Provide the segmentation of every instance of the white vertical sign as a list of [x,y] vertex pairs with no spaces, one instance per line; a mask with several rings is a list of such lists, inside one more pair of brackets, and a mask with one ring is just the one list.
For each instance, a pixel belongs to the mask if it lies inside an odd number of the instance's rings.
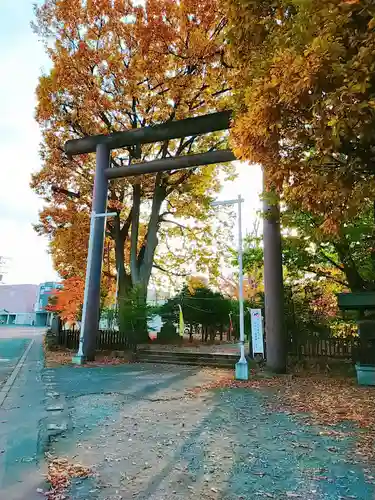
[[261,309],[250,309],[251,319],[252,346],[253,356],[256,354],[260,354],[264,355],[263,333],[263,329]]

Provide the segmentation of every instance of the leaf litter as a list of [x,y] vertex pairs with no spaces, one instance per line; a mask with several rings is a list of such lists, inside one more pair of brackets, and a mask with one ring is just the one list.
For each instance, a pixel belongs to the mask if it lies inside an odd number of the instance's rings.
[[67,489],[71,483],[71,480],[76,478],[85,479],[92,475],[91,469],[82,465],[83,464],[69,462],[68,458],[57,458],[47,454],[48,464],[48,468],[46,476],[46,480],[50,485],[50,489],[42,494],[49,500],[65,500],[69,497],[66,494]]
[[[231,372],[218,370],[212,374],[213,370],[208,370],[210,376],[213,380],[205,384],[186,390],[186,396],[195,397],[206,391],[214,389],[241,389],[248,388],[265,391],[272,391],[272,395],[267,404],[270,409],[304,417],[306,423],[325,427],[319,434],[333,437],[339,440],[349,435],[356,437],[356,454],[359,459],[375,461],[375,395],[374,388],[358,386],[355,380],[347,377],[332,377],[321,374],[273,376],[266,377],[256,376],[247,381],[235,381]],[[342,431],[332,427],[343,423],[354,423],[357,427],[350,431]]]

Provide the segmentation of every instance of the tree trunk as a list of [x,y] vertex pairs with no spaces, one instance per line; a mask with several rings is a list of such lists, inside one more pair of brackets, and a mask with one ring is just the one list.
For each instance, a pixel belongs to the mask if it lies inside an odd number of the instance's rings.
[[343,271],[346,277],[350,290],[354,292],[357,291],[362,291],[366,289],[366,283],[361,276],[358,271],[355,263],[351,255],[349,246],[344,239],[337,244],[335,246],[343,266]]
[[138,250],[139,219],[140,219],[141,192],[140,184],[135,184],[133,187],[133,209],[132,213],[131,226],[131,238],[130,261],[130,266],[132,281],[133,285],[139,282],[139,269],[137,256]]
[[206,343],[208,342],[209,332],[208,326],[205,326],[204,329],[205,333],[204,334],[204,342]]
[[148,286],[153,266],[155,252],[157,247],[158,241],[157,235],[160,223],[159,219],[161,206],[166,196],[166,191],[165,187],[160,185],[161,175],[156,176],[155,187],[150,218],[149,221],[145,241],[139,253],[138,259],[139,281],[146,290]]
[[214,341],[216,337],[216,327],[212,326],[210,328],[210,342],[213,343],[214,343]]
[[[141,185],[136,183],[133,187],[133,199],[132,210],[123,229],[116,227],[116,263],[119,276],[119,296],[118,294],[120,328],[130,336],[135,343],[148,342],[147,319],[147,290],[152,270],[155,252],[158,243],[157,234],[159,227],[159,216],[161,207],[166,195],[166,190],[161,184],[161,173],[156,178],[151,213],[145,238],[139,250],[139,231],[141,200]],[[124,261],[124,243],[129,234],[130,225],[131,226],[130,243],[130,275],[126,271]],[[137,311],[140,312],[137,318]]]

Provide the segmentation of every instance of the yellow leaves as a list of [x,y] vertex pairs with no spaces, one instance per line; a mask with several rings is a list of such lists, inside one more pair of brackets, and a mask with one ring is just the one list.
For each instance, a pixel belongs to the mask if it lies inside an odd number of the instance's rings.
[[192,275],[194,276],[190,276],[187,280],[187,286],[189,291],[191,295],[195,295],[195,290],[200,288],[204,288],[208,286],[208,280],[203,276],[195,275],[197,276]]
[[[227,0],[231,35],[231,58],[238,69],[232,74],[235,91],[233,105],[237,111],[231,134],[231,143],[237,158],[263,164],[275,185],[283,186],[285,199],[297,201],[305,208],[326,216],[325,231],[333,232],[342,218],[357,211],[367,191],[375,192],[373,176],[361,176],[360,170],[373,164],[373,140],[369,132],[373,126],[373,88],[371,75],[375,66],[373,29],[375,10],[366,2],[368,9],[357,10],[358,0],[344,2],[336,0],[328,4],[323,0],[294,4],[294,12],[283,22],[279,23],[278,2],[272,5],[276,8],[262,10],[258,2],[246,2],[246,8],[240,0]],[[356,17],[349,15],[355,9]]]

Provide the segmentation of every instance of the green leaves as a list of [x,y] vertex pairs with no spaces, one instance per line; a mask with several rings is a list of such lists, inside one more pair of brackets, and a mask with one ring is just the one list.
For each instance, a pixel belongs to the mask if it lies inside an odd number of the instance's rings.
[[177,321],[179,310],[178,305],[180,304],[182,308],[185,322],[189,324],[197,324],[205,326],[218,326],[228,324],[229,320],[229,314],[231,311],[231,301],[225,298],[221,293],[213,291],[206,287],[201,287],[191,290],[186,285],[179,294],[170,300],[160,308],[160,314],[165,321]]

